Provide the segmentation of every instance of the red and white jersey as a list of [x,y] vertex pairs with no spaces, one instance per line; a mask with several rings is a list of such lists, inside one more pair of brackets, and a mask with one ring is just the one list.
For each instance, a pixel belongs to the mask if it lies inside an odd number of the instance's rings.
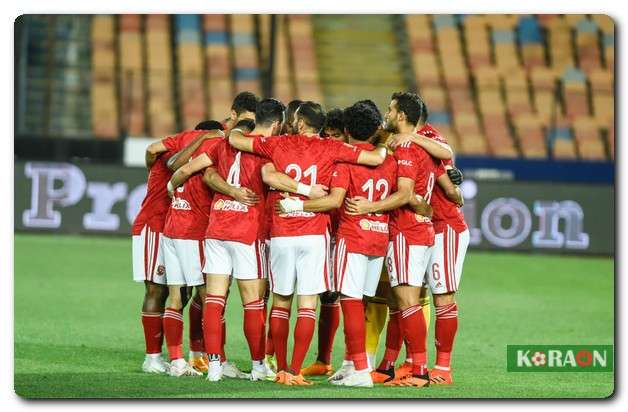
[[177,152],[181,150],[198,136],[207,132],[194,130],[192,131],[185,131],[175,135],[163,139],[162,142],[169,150],[160,156],[150,169],[147,182],[147,191],[139,212],[134,221],[132,228],[132,235],[139,235],[145,225],[149,226],[153,232],[163,232],[166,215],[170,206],[170,199],[168,196],[166,186],[172,175],[166,164],[169,158]]
[[[212,197],[212,192],[202,180],[204,170],[193,175],[181,186],[175,190],[166,219],[163,233],[168,237],[172,239],[203,240],[207,227]],[[204,153],[211,157],[211,153],[215,148],[223,139],[218,137],[204,140],[191,157],[192,159]]]
[[[336,166],[330,188],[338,187],[346,190],[346,198],[352,198],[358,196],[366,198],[371,201],[378,201],[385,198],[396,190],[397,170],[396,161],[389,155],[381,166],[374,168],[360,165],[340,164]],[[357,253],[372,256],[385,256],[389,237],[389,213],[354,216],[348,214],[344,205],[340,208],[337,239],[344,238],[347,251],[351,253]],[[374,146],[368,143],[356,144],[359,149],[368,150],[373,150]]]
[[[456,232],[461,232],[467,229],[462,210],[452,201],[446,196],[444,191],[437,182],[433,192],[431,205],[433,209],[433,214],[432,219],[436,233],[441,233],[445,229],[447,225],[451,226]],[[430,124],[426,124],[416,132],[441,143],[448,144],[447,139],[443,136],[434,128]],[[438,171],[437,178],[446,172],[446,166],[452,166],[454,162],[450,159],[446,160],[441,160],[441,166]]]
[[269,160],[253,154],[239,151],[232,147],[226,139],[222,139],[210,157],[220,176],[230,185],[236,187],[245,187],[253,191],[259,196],[260,200],[255,206],[248,206],[241,203],[229,196],[221,193],[214,193],[209,221],[205,237],[211,239],[235,241],[251,245],[255,240],[262,239],[265,221],[266,188],[261,175],[261,169]]
[[[411,179],[415,181],[414,193],[423,197],[429,204],[436,181],[436,176],[440,161],[434,159],[420,146],[410,143],[405,143],[397,148],[393,154],[397,162],[397,176]],[[416,214],[408,205],[391,211],[390,224],[390,232],[391,238],[395,237],[399,232],[407,239],[409,245],[422,245],[431,246],[434,241],[434,229],[430,218]]]
[[[343,162],[356,163],[359,156],[360,151],[356,146],[316,136],[312,137],[301,135],[291,135],[289,136],[265,137],[256,137],[253,146],[255,152],[273,161],[276,169],[307,185],[322,184],[329,187],[335,163]],[[273,212],[271,224],[271,237],[294,236],[325,234],[329,225],[329,215],[325,213],[317,213],[300,211],[279,215]],[[269,195],[271,204],[281,199],[279,192],[271,191]],[[298,195],[293,195],[305,199],[305,197]]]

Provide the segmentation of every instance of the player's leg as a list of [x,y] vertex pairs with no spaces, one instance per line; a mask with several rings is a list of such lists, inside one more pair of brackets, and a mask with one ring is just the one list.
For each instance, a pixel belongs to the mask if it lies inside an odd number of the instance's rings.
[[133,277],[134,281],[144,283],[145,291],[141,313],[141,319],[145,340],[145,357],[142,367],[142,371],[150,373],[164,373],[168,371],[169,364],[163,360],[161,353],[164,339],[162,318],[168,293],[166,282],[160,233],[151,231],[146,225],[139,234],[132,237]]
[[376,292],[374,296],[366,299],[365,315],[366,327],[366,349],[370,364],[374,369],[376,360],[377,351],[381,334],[386,326],[386,321],[388,317],[388,309],[386,297],[390,289],[387,273],[385,268],[383,268],[379,278]]
[[391,283],[395,297],[401,311],[401,324],[403,336],[406,340],[412,361],[412,371],[410,376],[396,378],[385,384],[394,386],[399,385],[420,387],[429,385],[429,377],[427,369],[426,339],[427,327],[419,302],[419,293],[425,274],[427,263],[431,253],[431,247],[423,246],[408,246],[404,237],[400,235],[396,240],[397,245],[396,254],[398,272],[393,279],[391,275]]
[[292,375],[288,372],[287,357],[287,346],[289,331],[289,323],[292,301],[296,280],[296,250],[293,237],[278,237],[270,239],[270,258],[271,264],[269,274],[269,281],[273,297],[269,323],[272,336],[277,364],[277,376],[275,382],[283,384],[290,384]]
[[205,294],[204,287],[202,289],[197,287],[188,309],[189,319],[189,346],[190,350],[189,355],[189,362],[192,367],[201,372],[207,372],[207,364],[204,349],[202,321],[203,323],[203,304]]
[[312,384],[300,375],[301,367],[310,346],[314,331],[316,318],[316,307],[319,294],[330,289],[329,268],[329,241],[327,235],[312,235],[295,238],[299,258],[296,262],[296,284],[298,299],[298,313],[294,333],[294,344],[293,355],[290,367],[291,371],[298,374],[291,384],[304,385]]
[[275,379],[275,374],[267,370],[263,362],[264,358],[265,330],[264,305],[263,299],[265,286],[264,271],[264,254],[261,242],[256,241],[249,245],[237,242],[225,242],[234,262],[233,276],[237,279],[244,314],[243,325],[244,334],[248,344],[252,363],[250,380]]
[[458,233],[448,226],[437,240],[443,253],[437,255],[433,255],[432,264],[428,269],[428,281],[432,290],[436,313],[435,332],[435,337],[437,357],[435,365],[430,376],[432,384],[453,384],[451,364],[451,356],[458,327],[458,308],[455,299],[455,294],[458,289],[462,273],[462,267],[469,240],[469,231]]

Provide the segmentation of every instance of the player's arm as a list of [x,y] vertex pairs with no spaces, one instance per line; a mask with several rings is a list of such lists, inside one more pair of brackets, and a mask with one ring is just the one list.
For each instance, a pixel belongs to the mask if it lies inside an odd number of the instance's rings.
[[339,208],[341,206],[346,194],[346,190],[344,188],[334,187],[327,196],[316,199],[302,200],[290,197],[282,194],[284,198],[276,203],[275,210],[279,213],[287,213],[296,211],[317,212],[324,212]]
[[414,197],[414,192],[415,180],[405,177],[399,177],[397,181],[397,191],[384,199],[374,202],[362,197],[357,197],[345,200],[345,206],[349,215],[359,215],[371,213],[381,213],[390,211],[406,205],[410,202],[412,197]]
[[229,138],[229,144],[238,150],[247,152],[254,153],[253,144],[253,139],[249,138],[244,135],[240,129],[235,128],[230,131]]
[[411,197],[409,203],[408,201],[408,206],[413,209],[414,212],[423,216],[432,217],[433,211],[432,207],[426,202],[422,196],[414,194],[416,195]]
[[296,181],[289,176],[281,172],[277,171],[272,163],[268,163],[261,168],[262,179],[266,185],[283,192],[289,192],[303,195],[312,199],[320,198],[327,195],[328,188],[323,185],[317,184],[310,186],[304,184]]
[[203,182],[214,191],[224,194],[233,198],[237,201],[248,206],[251,206],[259,202],[259,196],[253,191],[244,187],[235,187],[230,185],[222,178],[214,167],[209,167],[204,171]]
[[444,192],[448,199],[449,199],[455,203],[460,207],[464,205],[464,200],[460,188],[453,184],[449,177],[447,173],[443,173],[437,178],[437,182]]
[[453,151],[449,145],[424,136],[419,134],[397,134],[390,139],[389,144],[391,148],[395,148],[406,142],[410,142],[418,145],[428,152],[432,157],[443,160],[450,160],[453,156]]
[[386,157],[387,153],[386,149],[382,147],[383,148],[377,148],[373,150],[369,151],[365,150],[362,150],[359,155],[357,161],[358,164],[369,166],[377,166],[381,165],[384,161]]
[[190,158],[197,149],[200,146],[204,139],[222,136],[224,137],[224,133],[219,130],[213,130],[206,133],[198,136],[189,144],[182,150],[171,157],[170,158],[167,163],[167,167],[174,172],[188,162]]
[[171,194],[194,174],[212,165],[212,161],[206,153],[202,153],[178,169],[172,176],[167,185],[168,193]]
[[146,150],[145,155],[145,163],[147,168],[150,169],[153,165],[159,156],[160,155],[169,150],[165,145],[162,140],[160,140],[149,145]]

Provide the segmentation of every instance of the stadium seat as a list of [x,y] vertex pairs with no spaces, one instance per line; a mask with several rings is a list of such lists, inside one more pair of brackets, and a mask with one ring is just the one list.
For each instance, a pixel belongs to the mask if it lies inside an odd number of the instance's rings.
[[586,73],[589,73],[593,70],[601,67],[601,55],[599,47],[598,27],[594,21],[587,19],[581,19],[576,25],[576,49],[578,57],[578,67]]
[[548,125],[551,117],[556,111],[560,109],[556,93],[556,80],[554,72],[549,68],[541,67],[537,67],[532,69],[530,76],[533,93],[534,107],[537,115],[544,126]]
[[562,80],[564,97],[563,98],[565,105],[565,113],[570,120],[573,120],[578,117],[587,116],[590,114],[588,99],[588,93],[585,74],[581,71],[574,68],[570,68],[563,73]]
[[591,86],[592,101],[593,109],[593,115],[599,127],[608,127],[608,125],[614,122],[614,94],[613,77],[611,73],[605,70],[599,69],[591,72],[589,77]]
[[606,155],[604,145],[601,139],[598,127],[594,119],[586,117],[577,118],[573,123],[574,135],[579,150],[580,158],[587,160],[606,160]]
[[484,16],[480,15],[473,15],[465,19],[463,28],[465,45],[467,52],[469,67],[473,70],[479,67],[487,66],[492,64],[491,53],[491,45],[489,39],[489,33]]
[[551,66],[555,71],[560,72],[569,67],[573,67],[575,66],[573,58],[572,47],[572,31],[567,21],[561,18],[555,18],[548,28],[549,50]]
[[154,137],[162,137],[176,132],[175,116],[173,104],[174,99],[173,88],[173,66],[171,44],[170,15],[151,14],[145,16],[146,36],[145,34],[147,64],[148,96],[149,134]]
[[235,14],[231,16],[231,46],[233,50],[234,62],[234,76],[236,93],[243,91],[250,91],[258,95],[261,91],[259,64],[259,57],[257,52],[254,19],[253,15],[239,15]]
[[287,26],[287,17],[284,15],[276,15],[277,23],[276,45],[274,71],[273,91],[277,98],[286,104],[295,98],[294,74],[292,71],[290,63],[290,50],[288,46],[289,42]]
[[518,39],[521,50],[522,62],[527,69],[545,65],[545,59],[544,38],[538,19],[534,16],[529,15],[520,17],[517,27]]
[[92,71],[91,110],[92,129],[95,137],[114,139],[119,136],[118,111],[115,79],[116,57],[114,24],[115,26],[115,15],[96,15],[92,17],[91,27],[92,57],[91,61]]
[[204,59],[201,38],[201,20],[199,15],[174,15],[175,30],[178,83],[178,109],[182,124],[181,129],[190,129],[206,118],[204,67]]
[[549,138],[551,142],[553,157],[557,159],[576,160],[577,158],[577,154],[572,133],[568,127],[559,127],[549,131]]
[[130,136],[146,136],[145,109],[144,66],[145,67],[143,44],[144,38],[140,30],[142,15],[124,14],[119,16],[119,51],[120,59],[119,66],[121,117],[120,122]]
[[315,53],[312,24],[310,15],[288,15],[288,25],[291,53],[296,66],[295,73],[295,77],[296,97],[302,100],[322,101],[322,95],[320,87],[316,56]]
[[538,118],[534,115],[530,113],[524,113],[514,119],[514,125],[519,141],[519,146],[524,157],[527,158],[547,158],[547,146],[542,125]]
[[232,98],[234,91],[231,73],[232,69],[230,59],[230,52],[228,40],[227,25],[227,16],[215,14],[213,15],[203,15],[203,22],[206,72],[208,80],[207,83],[207,91],[209,111],[209,118],[221,121],[229,114]]

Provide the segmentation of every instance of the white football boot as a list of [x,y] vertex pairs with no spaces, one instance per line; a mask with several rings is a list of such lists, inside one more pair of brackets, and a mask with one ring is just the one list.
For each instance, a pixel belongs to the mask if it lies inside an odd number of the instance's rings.
[[229,378],[244,379],[250,379],[250,374],[240,371],[237,366],[233,364],[228,361],[222,362],[222,375]]
[[170,369],[169,374],[174,377],[189,376],[202,376],[202,373],[197,371],[186,362],[185,359],[177,359],[172,361],[170,365]]
[[143,372],[150,373],[155,373],[160,374],[169,372],[170,366],[162,357],[160,353],[158,354],[146,354],[142,367]]
[[333,375],[328,378],[328,381],[332,383],[332,384],[336,384],[345,377],[354,372],[355,372],[354,366],[352,361],[343,360],[343,363],[340,369],[337,370]]
[[219,360],[210,360],[208,364],[208,367],[207,380],[210,381],[214,382],[222,380],[223,374],[223,368]]
[[373,387],[373,382],[370,373],[368,369],[361,371],[355,371],[351,373],[338,382],[336,385],[340,386],[359,387]]
[[253,361],[253,363],[250,375],[250,380],[252,381],[267,380],[274,381],[276,375],[268,366],[268,365],[263,362],[259,362]]

